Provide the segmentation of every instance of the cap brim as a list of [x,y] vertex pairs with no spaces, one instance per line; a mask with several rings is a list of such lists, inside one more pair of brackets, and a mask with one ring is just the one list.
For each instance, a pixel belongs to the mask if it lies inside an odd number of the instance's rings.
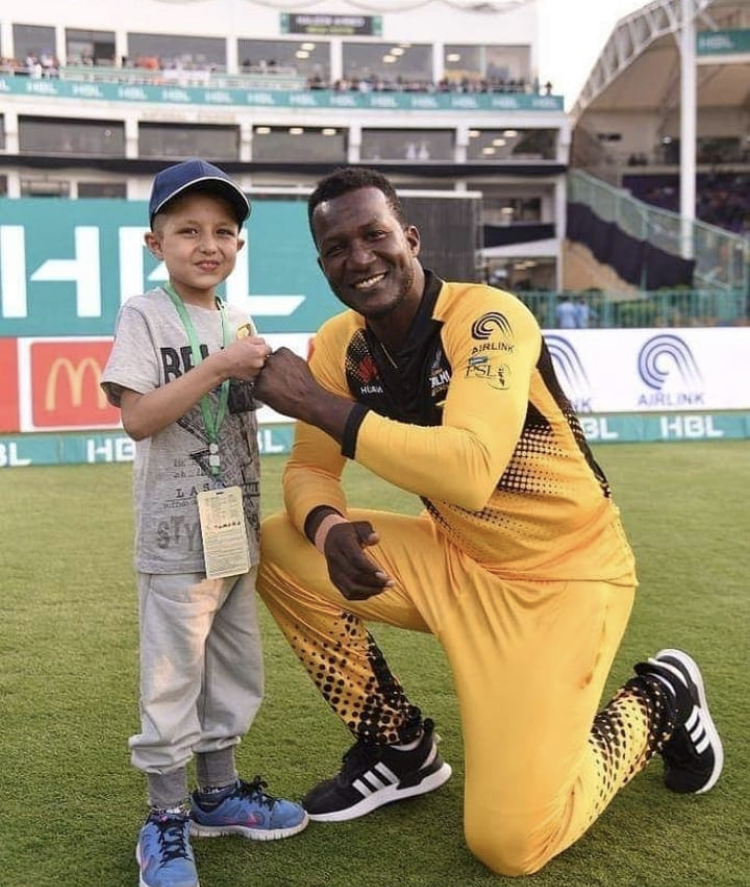
[[244,192],[231,182],[215,176],[206,176],[187,183],[176,189],[153,210],[150,217],[151,225],[157,214],[161,212],[174,200],[192,191],[198,191],[222,197],[229,202],[234,211],[237,222],[241,226],[251,211],[251,205]]

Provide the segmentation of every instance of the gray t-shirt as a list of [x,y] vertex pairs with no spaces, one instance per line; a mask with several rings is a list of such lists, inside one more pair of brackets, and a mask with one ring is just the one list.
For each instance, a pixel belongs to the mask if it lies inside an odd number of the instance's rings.
[[[208,440],[200,404],[194,406],[180,419],[149,438],[136,442],[134,467],[135,545],[135,569],[148,573],[205,572],[205,567],[196,496],[198,492],[222,486],[239,486],[242,490],[252,564],[259,562],[259,493],[260,471],[255,408],[249,384],[232,379],[228,408],[218,436],[222,472],[218,480],[210,473]],[[102,384],[111,401],[119,406],[120,389],[127,388],[144,395],[188,371],[194,365],[189,339],[175,306],[162,288],[129,299],[121,308],[117,320],[114,345],[102,377]],[[220,312],[186,304],[204,357],[224,347]],[[250,317],[231,304],[225,307],[231,338]],[[220,388],[208,394],[212,413],[216,414]]]

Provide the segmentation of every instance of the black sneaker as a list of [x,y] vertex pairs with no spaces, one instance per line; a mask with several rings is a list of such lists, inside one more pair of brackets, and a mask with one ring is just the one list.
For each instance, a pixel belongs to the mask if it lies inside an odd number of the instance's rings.
[[423,724],[423,735],[417,747],[410,750],[400,750],[390,746],[379,746],[359,741],[344,755],[342,768],[336,776],[317,785],[306,795],[302,803],[312,821],[339,822],[358,818],[384,805],[430,792],[441,786],[450,778],[452,770],[438,752],[433,722],[427,718]]
[[715,725],[709,713],[702,676],[697,664],[687,653],[674,649],[664,649],[636,668],[638,673],[657,675],[670,683],[676,694],[675,728],[670,738],[664,745],[661,751],[665,764],[664,780],[667,787],[678,793],[703,793],[709,791],[717,782],[723,767],[723,747]]

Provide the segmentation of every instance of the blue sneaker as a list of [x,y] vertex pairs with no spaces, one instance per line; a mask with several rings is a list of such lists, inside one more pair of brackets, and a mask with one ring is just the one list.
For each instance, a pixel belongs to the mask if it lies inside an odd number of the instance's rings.
[[189,818],[186,813],[176,813],[160,811],[155,811],[150,814],[141,830],[136,848],[136,858],[140,867],[139,887],[199,887],[199,881],[192,849],[189,838]]
[[216,837],[234,833],[253,840],[273,840],[288,837],[302,831],[308,825],[308,816],[301,806],[286,800],[274,798],[263,791],[267,784],[258,776],[250,783],[239,780],[229,794],[214,804],[210,802],[210,797],[195,791],[192,796],[190,831],[195,837]]

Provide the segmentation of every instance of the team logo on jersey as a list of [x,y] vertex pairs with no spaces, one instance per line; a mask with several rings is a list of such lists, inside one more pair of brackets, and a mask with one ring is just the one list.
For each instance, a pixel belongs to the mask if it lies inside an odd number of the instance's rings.
[[473,338],[479,340],[484,340],[489,339],[493,332],[497,330],[507,337],[511,337],[513,332],[510,324],[506,317],[500,312],[488,312],[473,322],[471,334]]
[[507,390],[510,385],[511,370],[507,364],[496,362],[486,355],[477,355],[470,358],[467,364],[466,378],[475,378],[482,379],[491,387],[498,390]]
[[447,391],[451,378],[451,370],[444,360],[442,348],[438,348],[432,363],[428,379],[430,387],[430,393],[433,399],[443,396]]

